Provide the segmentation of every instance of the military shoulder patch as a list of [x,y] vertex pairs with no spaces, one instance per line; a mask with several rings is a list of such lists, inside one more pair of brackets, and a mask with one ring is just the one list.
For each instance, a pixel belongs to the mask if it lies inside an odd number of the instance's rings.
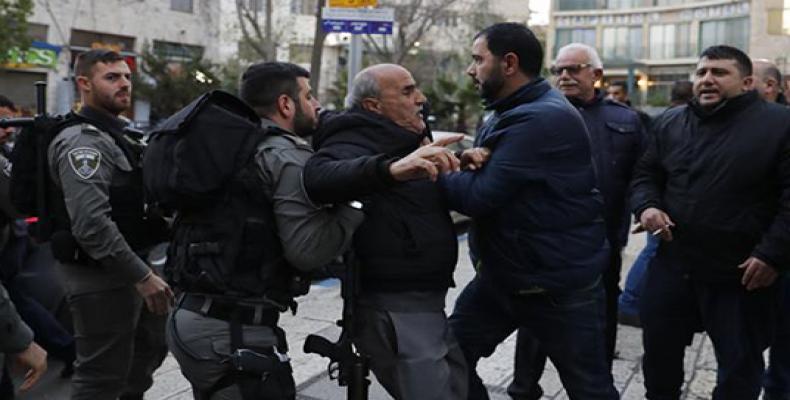
[[100,129],[93,125],[85,123],[83,123],[82,126],[82,133],[88,133],[97,135],[101,133]]
[[101,161],[101,154],[97,149],[86,147],[81,147],[70,150],[67,155],[70,165],[76,174],[83,179],[88,179],[94,175],[99,168]]

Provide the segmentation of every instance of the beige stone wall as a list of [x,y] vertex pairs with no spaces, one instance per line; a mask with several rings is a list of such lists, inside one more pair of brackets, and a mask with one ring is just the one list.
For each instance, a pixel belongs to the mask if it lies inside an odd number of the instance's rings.
[[770,24],[777,24],[781,22],[773,19],[781,16],[781,10],[783,6],[784,0],[752,0],[751,27],[751,33],[749,55],[753,58],[762,58],[774,60],[785,75],[790,74],[790,35],[784,34],[775,34],[771,31],[782,27]]
[[63,79],[68,76],[71,59],[69,48],[72,29],[130,37],[134,38],[134,48],[123,49],[124,51],[140,53],[145,42],[151,43],[155,40],[160,40],[204,47],[206,57],[210,59],[218,59],[220,3],[214,0],[194,0],[192,13],[174,11],[170,9],[170,0],[137,1],[133,0],[115,1],[43,0],[34,1],[35,7],[30,22],[48,26],[47,42],[63,47],[59,59],[58,67],[52,71],[40,71],[48,73],[48,107],[50,112],[63,112],[58,106],[58,99],[62,100],[64,85]]

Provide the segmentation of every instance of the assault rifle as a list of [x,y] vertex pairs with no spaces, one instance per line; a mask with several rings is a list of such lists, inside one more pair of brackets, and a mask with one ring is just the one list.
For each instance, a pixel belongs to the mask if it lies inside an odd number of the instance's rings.
[[[46,116],[46,82],[40,81],[35,82],[37,101],[37,113],[36,117]],[[28,117],[24,117],[22,118],[4,118],[0,119],[0,128],[15,127],[28,127],[33,126],[36,118]]]
[[329,358],[330,362],[328,370],[330,379],[337,379],[340,386],[347,386],[347,400],[367,400],[370,381],[368,377],[369,369],[367,356],[359,352],[354,343],[355,314],[354,309],[354,302],[359,292],[359,283],[358,266],[352,250],[345,255],[345,267],[343,276],[341,280],[341,295],[343,299],[342,319],[336,322],[343,329],[337,341],[333,342],[323,337],[316,335],[309,335],[304,342],[303,349],[305,353],[313,353]]

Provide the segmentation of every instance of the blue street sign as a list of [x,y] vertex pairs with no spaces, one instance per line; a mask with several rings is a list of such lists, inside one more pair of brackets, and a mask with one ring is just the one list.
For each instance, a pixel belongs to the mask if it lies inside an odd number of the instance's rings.
[[395,10],[391,8],[340,8],[324,7],[322,10],[322,25],[325,32],[345,32],[355,34],[392,34]]
[[343,20],[322,19],[322,26],[325,32],[345,32],[355,34],[392,34],[393,22],[382,21]]

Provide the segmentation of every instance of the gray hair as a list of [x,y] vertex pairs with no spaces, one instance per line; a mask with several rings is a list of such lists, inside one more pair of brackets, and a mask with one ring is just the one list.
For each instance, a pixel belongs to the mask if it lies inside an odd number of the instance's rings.
[[597,51],[594,47],[581,43],[572,43],[559,48],[558,55],[565,51],[576,50],[584,51],[587,56],[588,62],[593,68],[598,69],[603,69],[603,64],[599,56]]
[[378,98],[380,94],[380,89],[376,75],[370,68],[366,68],[357,74],[349,87],[348,94],[345,99],[345,107],[348,109],[362,106],[362,101],[367,98]]

